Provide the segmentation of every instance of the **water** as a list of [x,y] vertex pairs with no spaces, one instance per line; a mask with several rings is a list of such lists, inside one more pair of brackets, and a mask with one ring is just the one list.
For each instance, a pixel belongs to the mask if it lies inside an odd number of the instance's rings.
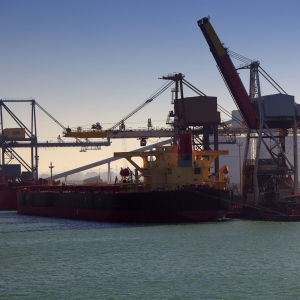
[[238,220],[215,223],[164,225],[113,224],[22,216],[14,212],[0,212],[0,299],[300,299],[299,267],[300,255],[300,223],[286,223],[247,221]]

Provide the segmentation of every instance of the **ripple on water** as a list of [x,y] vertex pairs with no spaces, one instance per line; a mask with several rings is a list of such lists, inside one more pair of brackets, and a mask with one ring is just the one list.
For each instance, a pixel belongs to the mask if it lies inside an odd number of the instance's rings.
[[0,263],[0,298],[44,299],[298,299],[300,294],[300,285],[298,281],[300,250],[300,223],[259,222],[235,220],[230,222],[168,225],[116,224],[22,216],[14,212],[0,212]]

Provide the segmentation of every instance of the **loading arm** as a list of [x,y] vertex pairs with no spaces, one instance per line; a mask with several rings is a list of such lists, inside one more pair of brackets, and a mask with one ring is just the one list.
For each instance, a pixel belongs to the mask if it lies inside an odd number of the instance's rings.
[[211,24],[208,17],[198,20],[198,24],[208,44],[217,64],[220,71],[245,121],[247,125],[250,129],[258,128],[258,118],[257,120],[255,109],[238,74],[230,58],[227,50],[220,41]]

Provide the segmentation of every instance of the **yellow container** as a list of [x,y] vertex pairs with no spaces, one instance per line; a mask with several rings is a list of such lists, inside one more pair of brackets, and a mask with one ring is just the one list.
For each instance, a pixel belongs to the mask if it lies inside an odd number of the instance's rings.
[[25,129],[23,128],[7,128],[5,129],[4,130],[4,137],[9,138],[25,138]]

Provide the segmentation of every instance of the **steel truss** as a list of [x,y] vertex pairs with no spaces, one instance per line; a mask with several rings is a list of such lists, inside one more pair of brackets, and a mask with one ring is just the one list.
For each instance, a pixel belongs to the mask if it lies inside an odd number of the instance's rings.
[[[10,163],[15,158],[25,170],[31,174],[32,179],[38,179],[38,164],[39,160],[38,149],[40,147],[83,147],[86,149],[99,149],[100,146],[110,146],[110,140],[102,142],[94,142],[77,140],[76,142],[66,143],[60,139],[55,143],[49,143],[47,142],[39,143],[37,139],[36,105],[49,117],[65,130],[66,128],[54,118],[33,99],[0,99],[0,125],[1,135],[0,139],[1,147],[1,165],[3,177],[5,178],[5,166]],[[31,105],[30,122],[30,127],[27,127],[12,111],[7,105],[9,103],[28,103]],[[25,136],[20,137],[20,136],[15,137],[9,136],[5,133],[3,112],[6,111],[11,118],[15,121],[17,128],[21,128],[25,130]],[[30,148],[30,162],[26,162],[21,155],[16,152],[17,148]]]

